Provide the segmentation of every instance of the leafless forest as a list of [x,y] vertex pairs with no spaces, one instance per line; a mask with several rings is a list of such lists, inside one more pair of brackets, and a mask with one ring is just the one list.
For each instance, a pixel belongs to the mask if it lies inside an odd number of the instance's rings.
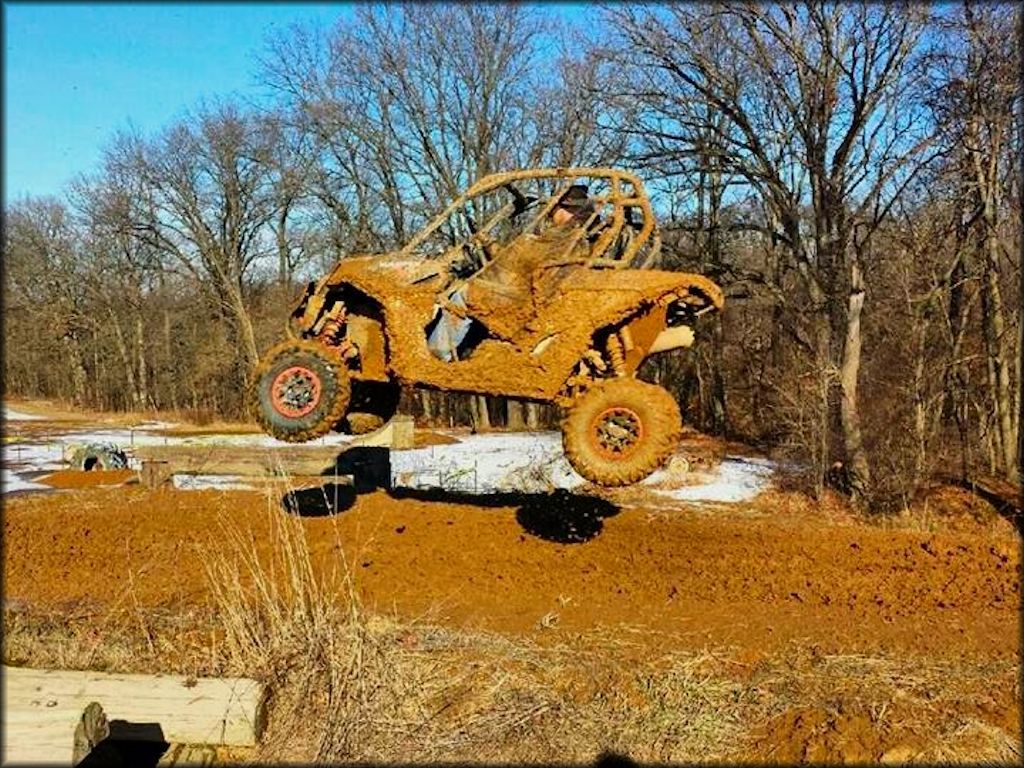
[[[706,273],[727,289],[727,308],[691,353],[666,355],[647,374],[676,392],[689,425],[765,447],[807,468],[808,487],[818,491],[829,475],[857,500],[878,509],[901,504],[938,472],[1018,477],[1021,395],[1020,17],[1009,4],[702,4],[635,7],[617,4],[587,12],[586,26],[562,27],[545,11],[512,5],[434,4],[357,8],[353,19],[331,30],[296,28],[262,43],[257,76],[265,95],[256,104],[230,99],[195,105],[154,136],[123,129],[112,135],[99,167],[84,170],[59,198],[7,200],[4,216],[4,384],[7,395],[60,398],[91,409],[189,411],[194,417],[241,417],[246,376],[262,352],[277,341],[300,287],[347,253],[386,251],[407,240],[432,214],[484,173],[531,166],[611,165],[638,170],[650,188],[666,242],[660,267]],[[427,421],[488,427],[542,426],[556,416],[540,407],[467,396],[409,393],[408,406]]]

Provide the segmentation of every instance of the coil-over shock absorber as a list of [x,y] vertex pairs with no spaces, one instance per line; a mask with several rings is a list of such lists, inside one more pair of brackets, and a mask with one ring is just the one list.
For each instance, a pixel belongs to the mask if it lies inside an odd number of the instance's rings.
[[626,375],[624,348],[622,340],[618,331],[613,330],[609,335],[606,344],[606,354],[610,365],[616,376],[622,377]]
[[346,336],[346,326],[347,313],[344,301],[337,300],[329,310],[319,320],[313,330],[318,340],[324,345],[338,350],[342,357],[347,359],[358,354],[358,350]]

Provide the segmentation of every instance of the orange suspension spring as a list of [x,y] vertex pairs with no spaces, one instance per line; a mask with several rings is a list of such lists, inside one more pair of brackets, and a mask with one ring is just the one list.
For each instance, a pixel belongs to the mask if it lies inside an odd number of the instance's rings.
[[326,319],[318,335],[319,339],[325,344],[333,346],[337,345],[341,340],[344,324],[337,318],[331,317]]

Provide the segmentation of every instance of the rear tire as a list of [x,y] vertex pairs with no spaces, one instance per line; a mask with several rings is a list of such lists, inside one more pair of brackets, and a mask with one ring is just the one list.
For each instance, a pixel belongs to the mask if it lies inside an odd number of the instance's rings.
[[324,435],[344,416],[351,396],[351,387],[348,372],[342,360],[318,343],[301,340],[289,340],[271,349],[256,369],[249,396],[250,410],[264,430],[273,437],[289,442],[305,442]]
[[677,401],[662,387],[632,378],[620,378],[597,383],[580,396],[567,410],[561,424],[565,454],[572,467],[584,478],[596,484],[611,487],[628,485],[640,481],[664,465],[678,446],[681,435],[681,417]]

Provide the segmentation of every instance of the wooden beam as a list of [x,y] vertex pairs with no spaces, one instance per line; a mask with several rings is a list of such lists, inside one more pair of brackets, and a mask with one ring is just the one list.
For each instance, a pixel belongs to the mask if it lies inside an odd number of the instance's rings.
[[117,674],[82,671],[43,670],[3,666],[3,745],[2,764],[71,764],[75,730],[87,706],[93,702],[99,703],[111,724],[121,720],[138,727],[127,729],[141,739],[161,738],[168,743],[206,744],[233,746],[254,746],[264,727],[266,694],[264,686],[254,680],[243,678],[189,678],[173,675]]
[[134,456],[142,462],[166,462],[162,467],[161,474],[226,474],[248,476],[271,476],[316,475],[326,472],[332,468],[345,447],[331,446],[293,447],[274,449],[263,447],[221,445],[188,445],[140,446],[134,449]]

